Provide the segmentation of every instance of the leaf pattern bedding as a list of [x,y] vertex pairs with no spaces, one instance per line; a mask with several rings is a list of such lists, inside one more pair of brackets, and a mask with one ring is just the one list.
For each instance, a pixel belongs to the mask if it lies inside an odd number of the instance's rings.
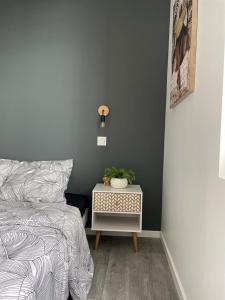
[[41,203],[21,202],[9,203],[0,200],[0,300],[66,300],[70,291],[73,300],[78,299],[85,300],[90,289],[93,273],[93,264],[88,245],[79,210],[75,208],[62,203]]

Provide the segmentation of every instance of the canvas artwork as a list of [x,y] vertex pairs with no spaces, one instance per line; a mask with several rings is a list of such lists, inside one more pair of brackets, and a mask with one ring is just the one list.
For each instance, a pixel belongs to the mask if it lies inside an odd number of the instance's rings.
[[171,78],[170,101],[170,106],[173,107],[176,105],[192,92],[194,91],[195,85],[195,67],[196,53],[197,19],[197,0],[173,0],[173,21],[172,44],[172,74]]

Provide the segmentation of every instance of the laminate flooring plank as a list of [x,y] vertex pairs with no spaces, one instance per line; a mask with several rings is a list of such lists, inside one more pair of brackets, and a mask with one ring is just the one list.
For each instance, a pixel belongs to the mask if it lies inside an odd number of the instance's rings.
[[[91,289],[89,295],[88,299],[91,300],[101,300],[104,287],[106,274],[109,262],[109,258],[111,249],[111,241],[109,240],[104,241],[104,243],[105,244],[101,243],[98,250],[94,250],[95,241],[95,237],[91,236],[89,237],[88,237],[91,253],[94,263],[94,275]],[[103,239],[104,240],[104,236]]]
[[[176,291],[172,277],[164,250],[160,239],[142,239],[142,252],[143,256],[142,259],[144,274],[148,278],[146,281],[147,290],[144,290],[146,294],[143,294],[143,299],[164,300],[178,300],[178,296]],[[148,295],[147,289],[150,293]]]
[[135,254],[133,250],[132,243],[132,239],[128,240],[129,239],[125,238],[126,243],[124,239],[118,238],[113,238],[111,242],[112,248],[109,259],[109,263],[106,275],[105,284],[103,292],[102,299],[107,300],[122,300],[129,299],[129,270],[131,262],[129,259],[129,253]]

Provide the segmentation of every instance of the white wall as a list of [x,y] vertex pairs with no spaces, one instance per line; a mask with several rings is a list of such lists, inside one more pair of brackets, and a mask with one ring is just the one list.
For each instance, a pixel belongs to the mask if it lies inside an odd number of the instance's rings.
[[[222,99],[225,26],[224,27],[225,13],[225,0],[199,0],[198,36],[196,85],[196,91],[173,109],[169,109],[169,83],[167,98],[165,139],[164,170],[163,199],[162,232],[178,273],[182,286],[184,299],[193,300],[225,300],[225,180],[219,178],[220,131]],[[168,71],[168,81],[170,77],[171,60],[169,58]],[[170,44],[169,57],[171,53],[171,46]]]

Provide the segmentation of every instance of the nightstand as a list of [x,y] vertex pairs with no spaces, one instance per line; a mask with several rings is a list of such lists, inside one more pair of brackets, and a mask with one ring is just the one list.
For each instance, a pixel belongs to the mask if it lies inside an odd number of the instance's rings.
[[109,186],[105,186],[104,184],[97,184],[93,190],[92,195],[92,230],[96,231],[95,249],[98,249],[101,233],[103,231],[126,232],[131,232],[133,237],[134,250],[137,251],[138,249],[138,238],[137,233],[142,232],[142,202],[143,194],[140,185],[128,185],[128,187],[124,189],[116,189]]

